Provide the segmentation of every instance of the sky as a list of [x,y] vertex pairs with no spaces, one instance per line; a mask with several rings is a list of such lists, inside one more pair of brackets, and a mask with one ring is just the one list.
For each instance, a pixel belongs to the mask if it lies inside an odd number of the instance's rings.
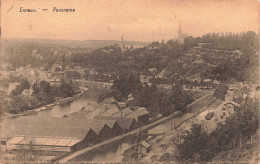
[[[61,39],[72,40],[120,40],[123,35],[125,40],[138,41],[145,41],[149,42],[154,41],[169,40],[175,37],[180,25],[182,30],[192,36],[200,36],[209,32],[222,33],[229,32],[238,33],[250,30],[257,32],[259,31],[259,16],[260,2],[256,0],[2,0],[1,5],[1,21],[2,37],[23,38]],[[64,13],[60,12],[53,12],[54,7],[62,9],[64,8],[75,9],[75,12]],[[37,9],[37,12],[19,12],[21,7],[25,9]],[[49,11],[41,11],[46,7]]]

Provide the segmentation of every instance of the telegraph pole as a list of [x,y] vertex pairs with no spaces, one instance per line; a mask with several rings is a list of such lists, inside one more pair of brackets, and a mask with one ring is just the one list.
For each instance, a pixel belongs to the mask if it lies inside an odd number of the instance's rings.
[[175,128],[175,120],[174,116],[175,108],[174,104],[171,104],[172,120],[171,118],[171,130],[173,130],[172,122],[174,122],[174,130]]

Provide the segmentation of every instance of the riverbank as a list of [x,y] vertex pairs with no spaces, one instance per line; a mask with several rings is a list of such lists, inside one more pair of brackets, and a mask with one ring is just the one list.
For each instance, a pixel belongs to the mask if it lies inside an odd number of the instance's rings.
[[216,106],[221,102],[215,101],[215,98],[210,95],[205,95],[192,103],[187,107],[190,109],[189,112],[183,114],[178,117],[176,117],[172,127],[172,119],[148,131],[148,137],[145,141],[150,145],[150,151],[142,151],[143,158],[141,160],[137,160],[134,156],[135,150],[134,146],[129,149],[130,150],[125,151],[124,156],[123,162],[135,162],[148,163],[152,162],[159,163],[163,163],[173,161],[178,161],[175,155],[178,154],[176,147],[174,144],[174,139],[181,135],[190,128],[191,122],[201,113],[206,110],[210,108],[214,108]]
[[48,104],[29,110],[25,111],[21,113],[16,114],[4,113],[6,115],[1,115],[0,120],[6,119],[9,118],[13,118],[23,116],[32,115],[37,113],[38,112],[46,110],[50,110],[51,109],[57,105],[59,105],[73,101],[78,98],[82,96],[82,95],[88,91],[88,88],[82,87],[80,87],[80,93],[77,94],[71,97],[64,98],[64,99],[57,100],[57,101],[50,104]]
[[[94,145],[75,152],[71,152],[63,156],[55,158],[55,159],[51,160],[57,162],[57,161],[62,162],[73,161],[77,161],[77,162],[82,160],[81,155],[86,156],[83,154],[85,154],[92,151],[96,149],[100,149],[104,146],[108,144],[110,144],[128,137],[131,136],[135,135],[139,133],[139,129],[136,129],[132,131],[122,135],[109,139]],[[142,131],[150,131],[150,129],[153,129],[160,125],[165,124],[171,120],[173,116],[174,115],[170,115],[170,116],[165,117],[151,123],[142,127]],[[211,101],[209,102],[208,98],[210,95],[210,93],[208,93],[201,98],[197,99],[194,103],[190,105],[191,109],[194,106],[198,107],[200,105],[196,104],[199,103],[206,101],[209,103],[211,103]],[[176,120],[177,119],[181,120],[179,122],[181,123],[197,114],[198,113],[186,113],[180,116],[176,116]],[[97,161],[100,162],[102,161]]]

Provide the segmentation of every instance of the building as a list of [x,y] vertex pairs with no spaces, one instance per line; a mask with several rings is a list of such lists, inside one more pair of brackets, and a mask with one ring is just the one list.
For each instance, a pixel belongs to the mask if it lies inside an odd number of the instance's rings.
[[132,111],[130,108],[126,108],[118,112],[113,114],[112,116],[115,117],[122,117],[131,118],[135,119],[138,123],[144,125],[148,123],[149,121],[149,113],[146,108],[140,108],[136,110]]
[[149,113],[146,108],[140,108],[136,110],[135,110],[131,113],[127,114],[125,117],[129,118],[133,118],[136,119],[139,124],[144,125],[148,123],[149,121]]
[[129,114],[133,112],[129,107],[124,109],[123,109],[111,115],[114,117],[125,117]]
[[7,134],[3,133],[3,136],[1,133],[1,139],[6,138],[6,150],[15,149],[22,149],[28,147],[30,143],[36,150],[59,151],[74,151],[88,146],[107,139],[112,136],[112,131],[111,127],[115,129],[120,126],[112,120],[106,120],[107,124],[103,121],[98,121],[96,120],[92,122],[88,121],[71,119],[59,118],[49,118],[38,120],[29,120],[22,118],[16,122],[15,129],[0,129],[8,132]]
[[26,89],[22,91],[22,96],[27,97],[32,97],[33,93],[33,89],[31,87],[30,89]]
[[127,106],[126,102],[118,102],[118,107],[121,109],[128,107]]
[[137,128],[137,124],[136,120],[132,118],[120,117],[103,116],[98,115],[93,117],[95,118],[93,119],[100,120],[115,120],[123,131],[126,132],[130,131],[136,128]]
[[129,94],[128,97],[128,101],[130,101],[134,100],[134,98],[132,94]]
[[119,112],[120,110],[119,111],[118,107],[114,106],[116,107],[112,107],[110,108],[108,107],[106,111],[99,113],[99,115],[106,116],[111,116],[115,113]]
[[142,141],[140,144],[142,152],[148,153],[151,149],[151,145],[147,142],[146,141]]
[[187,34],[183,33],[181,27],[182,26],[179,26],[179,30],[177,32],[177,40],[180,44],[184,44],[184,40],[186,36],[187,38]]
[[105,103],[112,104],[118,102],[112,97],[108,98],[104,98],[106,99],[102,102]]
[[222,103],[223,109],[224,110],[232,112],[238,110],[239,107],[240,109],[240,105],[237,103],[233,101],[225,101]]
[[[102,141],[105,138],[110,138],[117,135],[121,133],[122,129],[119,125],[116,120],[105,120],[89,119],[89,117],[88,112],[77,112],[69,115],[65,115],[68,116],[63,118],[66,119],[72,119],[78,122],[80,122],[82,121],[94,126],[91,127],[96,127],[93,125],[101,125],[104,127],[99,126],[94,129],[93,129],[98,136],[98,141]],[[101,128],[98,128],[99,127]]]
[[55,78],[50,80],[50,85],[53,86],[58,86],[62,83],[61,82],[60,78]]
[[149,68],[149,72],[153,74],[155,74],[157,72],[157,68]]
[[[80,140],[76,140],[69,138],[60,138],[42,137],[37,137],[21,136],[17,136],[19,137],[14,137],[7,141],[6,144],[6,150],[8,151],[16,149],[30,149],[30,146],[32,146],[31,148],[35,150],[41,150],[54,151],[54,152],[58,151],[67,152],[71,151],[72,147],[78,143],[80,142]],[[51,145],[53,146],[48,146]]]

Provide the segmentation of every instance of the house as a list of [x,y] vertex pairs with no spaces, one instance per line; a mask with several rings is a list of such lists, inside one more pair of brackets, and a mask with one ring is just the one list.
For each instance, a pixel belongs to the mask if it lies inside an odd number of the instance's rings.
[[147,153],[151,150],[151,146],[148,142],[144,141],[143,140],[140,144],[141,146],[142,152],[146,152]]
[[58,86],[62,83],[61,82],[60,78],[55,78],[50,80],[50,85],[53,86]]
[[153,74],[155,74],[157,72],[157,68],[149,68],[149,72]]
[[108,98],[104,98],[106,99],[102,102],[105,103],[112,104],[118,102],[112,97]]
[[142,84],[147,83],[149,83],[149,78],[145,75],[140,75],[139,77]]
[[130,101],[134,100],[134,98],[132,94],[129,94],[128,97],[128,101]]
[[60,65],[59,65],[55,67],[55,71],[64,71],[64,67]]
[[233,101],[225,101],[221,104],[223,105],[223,110],[232,111],[232,112],[238,110],[236,109],[240,108],[240,105],[237,103]]
[[122,109],[127,107],[126,102],[118,102],[118,106],[121,110]]
[[30,89],[26,89],[22,91],[22,96],[27,97],[32,97],[33,93],[33,89],[31,87]]

